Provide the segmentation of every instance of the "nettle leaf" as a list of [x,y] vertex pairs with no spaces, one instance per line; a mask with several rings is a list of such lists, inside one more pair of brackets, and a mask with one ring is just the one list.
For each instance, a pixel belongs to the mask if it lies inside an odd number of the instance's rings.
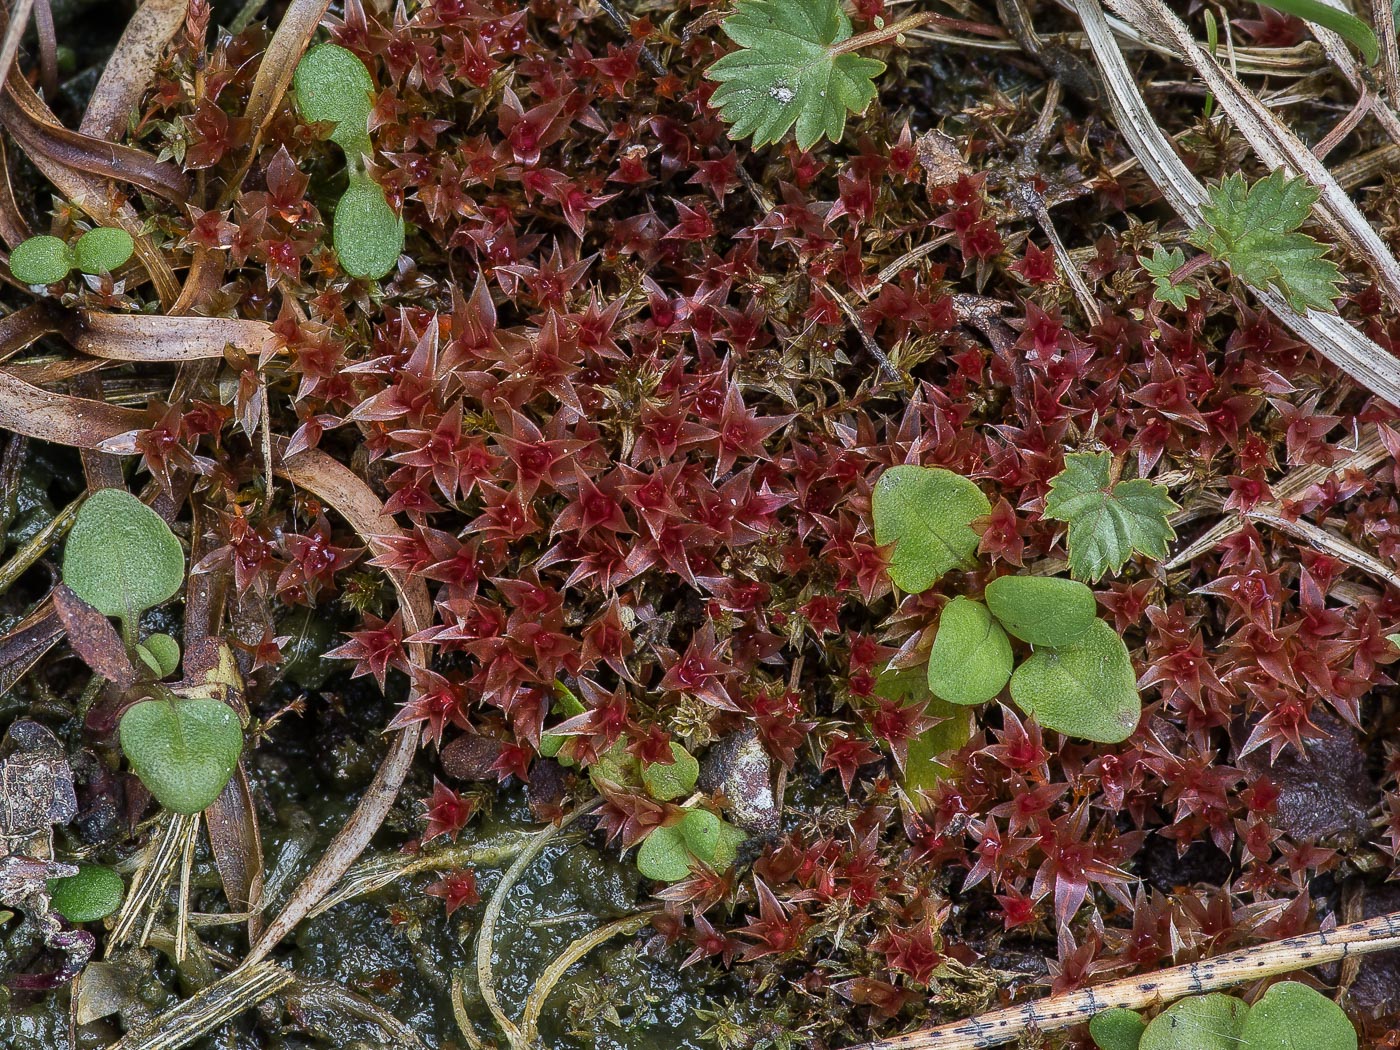
[[1138,1050],[1241,1050],[1241,1029],[1250,1010],[1247,1004],[1236,997],[1217,993],[1181,999],[1154,1018],[1143,1033]]
[[80,236],[73,249],[73,258],[76,265],[83,273],[96,275],[114,272],[130,259],[134,251],[134,239],[125,229],[111,227],[99,227],[89,230]]
[[956,597],[945,606],[941,613],[927,668],[928,686],[935,696],[955,704],[969,705],[987,702],[1001,692],[1011,675],[1014,664],[1010,642],[1005,631],[984,604],[964,597]]
[[1240,1042],[1234,1050],[1356,1050],[1358,1044],[1357,1033],[1344,1012],[1336,1003],[1312,988],[1297,982],[1281,982],[1270,987],[1249,1010],[1240,1030]]
[[363,171],[351,170],[346,190],[336,207],[333,219],[333,244],[342,268],[352,277],[378,280],[393,270],[403,249],[405,236],[403,219],[389,204],[382,187]]
[[78,866],[77,874],[47,881],[52,908],[70,922],[77,924],[98,921],[115,912],[120,906],[125,893],[125,885],[120,875],[112,869],[104,866],[83,864]]
[[699,774],[699,763],[684,747],[673,741],[670,745],[673,760],[672,764],[649,763],[642,766],[641,777],[644,786],[651,797],[660,801],[670,801],[685,795],[694,789]]
[[1134,1011],[1123,1008],[1114,1008],[1100,1013],[1091,1018],[1088,1032],[1099,1050],[1139,1050],[1141,1040],[1146,1028],[1146,1022]]
[[352,158],[371,152],[368,130],[368,123],[373,108],[375,88],[370,72],[359,58],[347,49],[332,43],[323,43],[309,49],[295,68],[293,87],[300,110],[307,120],[316,123],[327,122],[336,125],[329,136]]
[[93,493],[82,505],[65,544],[62,569],[63,582],[83,600],[107,615],[133,620],[145,610],[165,602],[179,590],[184,580],[185,563],[182,548],[167,524],[136,497],[121,489],[107,488]]
[[1011,635],[1031,645],[1057,647],[1072,644],[1084,635],[1096,618],[1097,606],[1093,593],[1084,583],[1062,578],[1009,575],[994,580],[987,586],[984,597],[992,614]]
[[1340,271],[1331,260],[1324,258],[1327,248],[1307,235],[1295,232],[1308,216],[1320,193],[1303,178],[1287,179],[1279,169],[1250,187],[1239,173],[1208,189],[1209,201],[1201,206],[1205,223],[1190,232],[1189,241],[1229,267],[1237,277],[1256,288],[1276,290],[1296,310],[1335,312],[1334,302],[1339,296]]
[[871,494],[875,541],[879,545],[895,544],[888,567],[891,580],[904,591],[917,595],[932,586],[943,574],[956,567],[971,567],[981,537],[969,526],[974,519],[991,513],[991,504],[975,483],[947,469],[902,465],[884,471]]
[[1103,453],[1072,453],[1065,456],[1065,469],[1051,480],[1043,515],[1068,523],[1068,549],[1071,574],[1077,578],[1097,582],[1107,571],[1119,572],[1134,550],[1158,561],[1166,557],[1168,543],[1177,538],[1169,518],[1178,508],[1164,487],[1145,479],[1111,482],[1111,454]]
[[1137,726],[1141,713],[1141,702],[1128,650],[1119,636],[1106,622],[1095,619],[1079,641],[1064,648],[1040,648],[1015,669],[1010,681],[1011,696],[1017,705],[1045,727],[1074,737],[1104,743],[1118,743],[1130,736]]
[[837,143],[842,138],[848,113],[862,113],[877,95],[873,79],[885,70],[885,63],[850,53],[835,53],[835,47],[852,36],[852,26],[838,0],[739,0],[735,11],[721,24],[725,33],[741,47],[712,64],[704,75],[720,84],[710,99],[722,119],[732,124],[731,139],[751,137],[755,146],[778,142],[795,123],[798,148],[808,150],[824,136]]
[[901,708],[923,703],[925,716],[939,720],[908,742],[902,773],[904,785],[911,794],[921,791],[932,791],[939,782],[952,775],[951,769],[937,760],[939,755],[959,749],[968,742],[975,728],[974,714],[968,707],[952,704],[933,695],[929,687],[927,666],[895,669],[887,668],[877,676],[873,691],[876,696],[897,702]]
[[213,699],[163,700],[141,701],[127,710],[119,722],[119,744],[137,776],[160,804],[176,813],[198,814],[216,800],[231,777],[243,749],[243,733],[237,716],[228,705]]
[[64,280],[74,265],[73,253],[67,244],[59,238],[47,235],[41,235],[29,238],[16,245],[10,255],[10,270],[15,278],[26,285],[49,285]]

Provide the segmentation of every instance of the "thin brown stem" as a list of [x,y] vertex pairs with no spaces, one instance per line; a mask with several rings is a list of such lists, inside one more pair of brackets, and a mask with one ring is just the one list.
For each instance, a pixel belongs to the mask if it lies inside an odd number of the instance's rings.
[[1002,38],[1006,34],[998,27],[952,18],[933,12],[922,12],[907,17],[885,26],[855,35],[830,47],[828,51],[832,57],[855,52],[871,47],[897,40],[903,34],[932,24],[946,30],[957,30],[994,38]]

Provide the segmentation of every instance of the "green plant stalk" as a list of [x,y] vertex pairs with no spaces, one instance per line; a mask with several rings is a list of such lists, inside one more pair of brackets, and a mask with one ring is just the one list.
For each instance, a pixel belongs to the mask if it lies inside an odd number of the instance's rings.
[[77,500],[67,506],[15,553],[13,557],[0,568],[0,595],[6,593],[10,587],[52,547],[54,543],[68,532],[76,519],[82,500]]

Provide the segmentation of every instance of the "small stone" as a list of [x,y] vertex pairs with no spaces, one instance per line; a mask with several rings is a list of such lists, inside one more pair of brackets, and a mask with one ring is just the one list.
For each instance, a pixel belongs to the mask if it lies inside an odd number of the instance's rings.
[[461,781],[494,781],[498,778],[492,767],[501,753],[502,746],[499,740],[475,734],[465,734],[456,738],[443,747],[441,755],[442,766],[448,776]]
[[702,791],[723,795],[732,823],[747,831],[765,833],[778,830],[780,817],[772,786],[773,764],[754,731],[748,730],[727,736],[711,747],[702,760],[698,785]]

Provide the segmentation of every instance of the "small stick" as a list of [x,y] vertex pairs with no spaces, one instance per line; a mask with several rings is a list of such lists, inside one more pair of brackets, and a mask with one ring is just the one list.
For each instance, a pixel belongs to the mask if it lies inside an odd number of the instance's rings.
[[1011,1042],[1027,1032],[1052,1032],[1082,1023],[1109,1008],[1140,1009],[1250,981],[1369,953],[1400,947],[1400,911],[1324,931],[1271,942],[1210,959],[1106,983],[1096,987],[987,1013],[980,1016],[862,1045],[858,1050],[978,1050]]

